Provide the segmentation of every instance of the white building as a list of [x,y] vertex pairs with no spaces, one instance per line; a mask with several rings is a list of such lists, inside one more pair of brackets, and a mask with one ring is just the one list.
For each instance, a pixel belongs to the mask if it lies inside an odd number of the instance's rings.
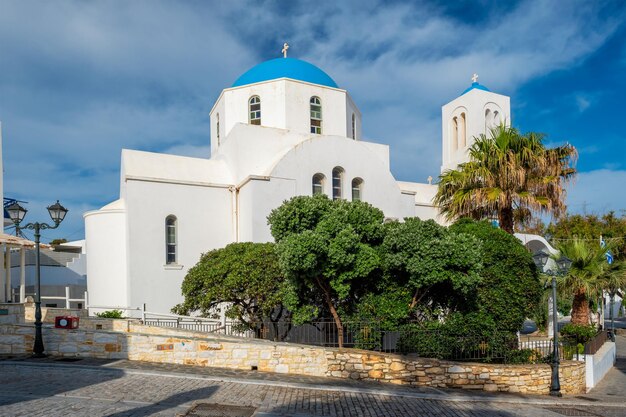
[[[88,257],[87,276],[90,305],[133,307],[146,303],[149,311],[166,312],[182,300],[181,284],[188,269],[197,263],[202,253],[239,241],[265,242],[273,240],[266,219],[271,210],[293,196],[323,193],[330,197],[366,201],[381,209],[388,218],[419,217],[423,219],[437,218],[438,213],[431,202],[437,188],[433,185],[397,181],[390,172],[389,147],[384,144],[362,141],[361,113],[347,91],[342,89],[322,70],[307,62],[290,58],[277,58],[253,67],[222,92],[211,111],[211,159],[203,159],[128,150],[122,152],[120,198],[99,210],[84,214]],[[452,168],[465,159],[472,137],[485,132],[492,124],[510,120],[509,98],[489,91],[475,81],[462,95],[443,107],[443,169]]]

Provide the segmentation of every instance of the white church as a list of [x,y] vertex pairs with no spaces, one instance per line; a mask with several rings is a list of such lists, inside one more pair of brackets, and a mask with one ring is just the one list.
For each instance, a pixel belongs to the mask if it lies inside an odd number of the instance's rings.
[[[229,87],[224,89],[211,110],[211,158],[205,159],[129,150],[122,150],[119,199],[98,210],[84,213],[88,257],[87,276],[90,306],[138,306],[146,303],[148,311],[165,313],[182,300],[181,285],[188,269],[196,264],[203,253],[237,241],[273,242],[267,220],[269,212],[293,196],[323,193],[334,199],[363,200],[382,210],[387,218],[398,219],[414,216],[442,221],[431,201],[436,192],[436,185],[397,181],[390,171],[389,145],[363,141],[361,113],[349,94],[321,69],[305,61],[283,57],[263,62],[243,74]],[[458,97],[442,107],[442,170],[453,169],[467,158],[467,150],[474,136],[485,133],[491,126],[511,121],[509,97],[494,93],[478,83],[475,75],[471,86]]]

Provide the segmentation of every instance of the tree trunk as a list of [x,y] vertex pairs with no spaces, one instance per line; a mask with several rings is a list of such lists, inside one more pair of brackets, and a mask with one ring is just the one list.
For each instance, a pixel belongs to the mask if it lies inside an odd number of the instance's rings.
[[342,323],[333,303],[332,304],[332,299],[330,289],[326,283],[322,281],[319,277],[316,277],[316,281],[319,287],[322,291],[324,295],[325,300],[330,311],[334,319],[337,328],[338,340],[338,347],[341,348],[343,347],[343,331],[344,331]]
[[572,309],[571,323],[581,325],[589,325],[589,302],[585,290],[582,288],[580,288],[575,291],[573,302]]
[[510,234],[514,234],[514,224],[513,211],[512,207],[507,207],[501,209],[498,214],[500,226],[501,229]]

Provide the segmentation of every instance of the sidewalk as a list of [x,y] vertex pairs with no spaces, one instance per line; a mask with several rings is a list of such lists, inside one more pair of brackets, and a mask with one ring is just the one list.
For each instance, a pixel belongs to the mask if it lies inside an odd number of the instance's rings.
[[153,375],[182,377],[209,381],[280,387],[321,391],[334,391],[402,397],[446,401],[477,402],[563,406],[597,405],[597,399],[602,396],[603,406],[626,406],[623,396],[612,396],[609,392],[599,388],[591,394],[575,396],[554,397],[513,393],[494,393],[457,389],[443,389],[427,387],[410,387],[334,378],[316,377],[216,368],[120,360],[106,360],[86,358],[71,362],[64,358],[47,358],[39,359],[25,357],[16,359],[0,361],[0,365],[19,364],[23,366],[44,367],[51,367],[59,369],[77,369],[122,372],[129,375]]

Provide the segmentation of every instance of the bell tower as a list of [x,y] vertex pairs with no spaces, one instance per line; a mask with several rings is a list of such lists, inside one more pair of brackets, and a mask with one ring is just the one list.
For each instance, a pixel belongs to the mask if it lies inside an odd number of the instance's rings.
[[488,88],[478,83],[478,75],[474,74],[472,78],[472,84],[458,97],[442,107],[442,172],[452,169],[456,169],[458,165],[468,161],[468,150],[474,142],[474,138],[482,134],[489,134],[491,128],[503,123],[507,125],[511,125],[510,106],[510,97],[491,92]]

